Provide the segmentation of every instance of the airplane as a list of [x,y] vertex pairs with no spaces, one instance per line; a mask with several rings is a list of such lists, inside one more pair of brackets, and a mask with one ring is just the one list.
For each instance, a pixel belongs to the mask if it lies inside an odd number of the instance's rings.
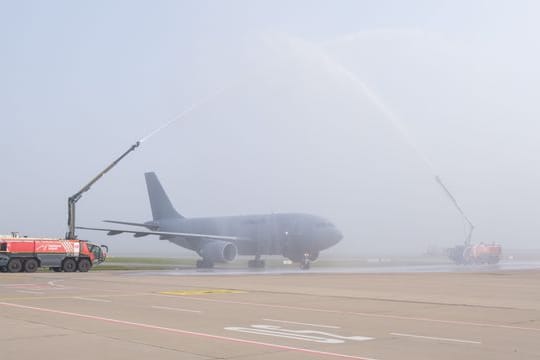
[[214,264],[232,261],[239,255],[251,255],[256,257],[248,262],[248,268],[265,268],[265,261],[260,258],[264,255],[281,255],[300,265],[301,269],[310,269],[310,262],[318,258],[320,252],[338,243],[344,236],[330,221],[318,216],[299,213],[278,213],[274,214],[197,218],[185,218],[176,211],[155,173],[147,172],[145,178],[153,220],[144,223],[112,220],[104,220],[104,222],[133,226],[143,227],[148,230],[135,230],[83,227],[76,228],[89,230],[106,231],[109,236],[124,233],[132,233],[136,238],[151,235],[158,235],[161,240],[167,240],[182,247],[195,251],[202,258],[196,261],[197,268],[212,268]]

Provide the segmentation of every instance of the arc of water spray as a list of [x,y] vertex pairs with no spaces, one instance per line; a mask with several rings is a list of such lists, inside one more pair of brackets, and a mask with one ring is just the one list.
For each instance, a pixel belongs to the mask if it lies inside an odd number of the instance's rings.
[[328,67],[336,70],[347,78],[362,91],[362,92],[383,114],[398,131],[402,136],[405,141],[417,154],[431,171],[436,181],[446,194],[469,227],[468,233],[466,236],[465,242],[469,245],[474,229],[474,225],[466,215],[462,208],[442,180],[437,174],[433,165],[424,152],[423,153],[414,141],[400,119],[390,109],[374,91],[354,73],[348,69],[343,65],[331,57],[325,49],[319,48],[320,52]]
[[413,140],[413,139],[409,132],[398,117],[371,88],[354,73],[348,69],[343,65],[331,57],[322,47],[320,50],[322,56],[328,67],[336,71],[351,81],[375,106],[401,135],[405,141],[416,153],[419,157],[434,174],[435,172],[434,167],[429,159],[420,149]]
[[161,125],[142,138],[137,142],[142,143],[146,141],[153,136],[171,125],[185,117],[195,110],[204,105],[223,93],[225,90],[224,86],[215,92],[200,100],[194,103],[188,107],[180,113],[167,122]]

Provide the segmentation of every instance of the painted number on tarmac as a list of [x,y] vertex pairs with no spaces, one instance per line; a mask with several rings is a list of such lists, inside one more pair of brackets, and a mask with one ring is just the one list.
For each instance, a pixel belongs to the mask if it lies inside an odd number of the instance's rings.
[[160,292],[160,294],[169,295],[187,296],[192,295],[218,294],[245,293],[245,291],[236,290],[228,289],[194,289],[192,290],[184,290],[170,291]]
[[322,343],[331,344],[339,344],[348,341],[364,341],[371,340],[374,338],[361,336],[352,336],[348,337],[325,332],[309,330],[292,330],[283,328],[279,326],[269,325],[251,325],[251,327],[225,327],[225,330],[262,335],[286,338],[298,340]]

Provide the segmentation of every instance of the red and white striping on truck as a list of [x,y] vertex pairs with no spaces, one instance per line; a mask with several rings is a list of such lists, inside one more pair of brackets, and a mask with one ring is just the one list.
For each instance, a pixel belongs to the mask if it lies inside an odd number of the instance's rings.
[[52,270],[58,272],[63,271],[68,272],[72,272],[76,271],[85,272],[89,271],[93,265],[96,265],[104,261],[107,255],[107,246],[99,246],[83,240],[72,240],[45,238],[34,238],[20,237],[16,232],[9,236],[0,235],[0,272],[34,272],[40,267],[48,267]]

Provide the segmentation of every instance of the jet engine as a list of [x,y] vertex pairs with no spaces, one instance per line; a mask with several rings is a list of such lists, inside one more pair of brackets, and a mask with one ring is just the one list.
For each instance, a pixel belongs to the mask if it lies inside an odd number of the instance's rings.
[[225,262],[232,261],[236,258],[238,251],[236,245],[230,242],[218,241],[212,241],[207,243],[202,246],[198,253],[204,259],[213,262]]

